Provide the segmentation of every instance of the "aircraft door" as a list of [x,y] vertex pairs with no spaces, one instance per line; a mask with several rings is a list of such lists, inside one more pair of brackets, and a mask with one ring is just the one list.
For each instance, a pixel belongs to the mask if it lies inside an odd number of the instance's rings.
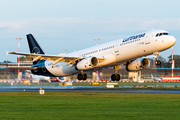
[[149,49],[151,49],[151,45],[150,45],[152,41],[151,42],[152,37],[152,33],[151,32],[147,32],[149,33],[146,33],[145,38],[145,44],[143,48],[144,48],[143,51],[145,53],[149,53]]
[[117,57],[119,54],[119,42],[116,42],[114,46],[114,51]]
[[150,44],[150,42],[151,32],[148,32],[145,37],[145,42],[146,46],[148,44]]

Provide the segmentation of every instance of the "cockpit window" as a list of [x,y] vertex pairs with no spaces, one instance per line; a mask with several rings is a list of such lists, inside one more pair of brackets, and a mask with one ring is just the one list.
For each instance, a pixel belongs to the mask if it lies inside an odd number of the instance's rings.
[[159,35],[159,33],[157,33],[156,36],[157,38]]
[[167,33],[163,33],[163,35],[170,35]]
[[157,32],[156,37],[164,35],[169,35],[169,33],[158,33]]

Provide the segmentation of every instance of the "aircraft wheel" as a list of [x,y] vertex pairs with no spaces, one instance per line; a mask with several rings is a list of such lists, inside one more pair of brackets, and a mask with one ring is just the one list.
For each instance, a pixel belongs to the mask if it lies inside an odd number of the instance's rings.
[[161,61],[158,61],[158,65],[161,65]]
[[111,75],[111,80],[114,81],[116,80],[116,75],[114,74]]
[[87,79],[87,75],[85,73],[83,76],[83,80],[86,80]]
[[161,65],[161,61],[157,60],[156,60],[155,64],[157,65]]
[[77,78],[79,79],[77,80],[82,80],[83,78],[82,74],[78,74]]
[[118,74],[116,74],[116,80],[119,81],[120,79],[120,75]]

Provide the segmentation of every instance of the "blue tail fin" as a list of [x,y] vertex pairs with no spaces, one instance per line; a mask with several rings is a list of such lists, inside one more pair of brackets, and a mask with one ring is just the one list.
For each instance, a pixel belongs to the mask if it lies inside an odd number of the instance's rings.
[[30,51],[30,53],[42,54],[46,54],[44,52],[36,40],[32,34],[28,34],[27,36],[26,34],[28,42]]

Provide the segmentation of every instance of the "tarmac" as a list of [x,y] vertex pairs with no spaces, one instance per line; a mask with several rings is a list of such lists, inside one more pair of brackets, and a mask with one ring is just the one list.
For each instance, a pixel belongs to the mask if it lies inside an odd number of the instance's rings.
[[[180,87],[180,82],[172,82],[174,83],[169,82],[163,83],[165,82],[155,82],[149,83],[151,82],[145,83],[136,83],[132,82],[128,83],[119,82],[115,83],[110,83],[102,82],[92,86],[90,82],[74,82],[70,85],[59,85],[61,84],[60,82],[56,82],[48,83],[47,82],[41,83],[36,83],[24,84],[20,81],[16,82],[14,82],[0,81],[0,91],[38,91],[41,89],[52,92],[108,92],[127,93],[180,93],[180,89],[176,89]],[[116,87],[118,86],[119,88],[106,88],[107,83],[108,84],[116,84]],[[163,89],[163,87],[169,88],[167,89]],[[169,89],[172,88],[174,89]]]

